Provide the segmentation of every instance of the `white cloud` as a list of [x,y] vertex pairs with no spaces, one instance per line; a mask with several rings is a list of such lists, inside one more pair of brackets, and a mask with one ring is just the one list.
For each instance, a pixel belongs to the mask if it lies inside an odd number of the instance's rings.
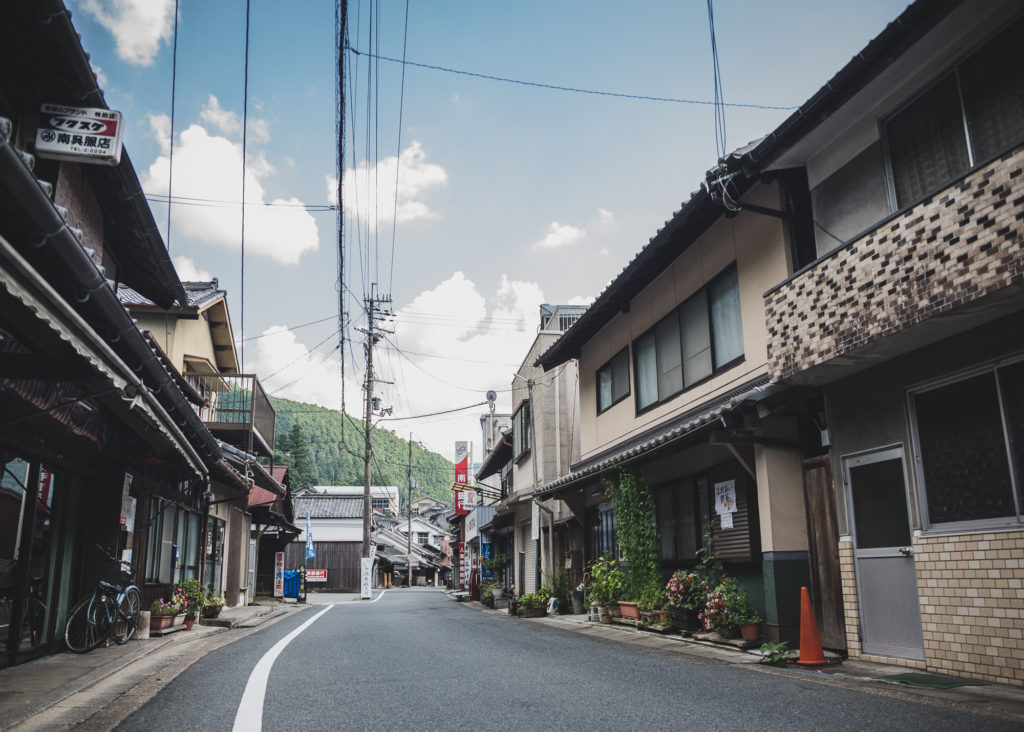
[[[240,134],[242,129],[242,122],[237,112],[226,110],[221,107],[219,101],[215,95],[209,93],[207,104],[202,107],[199,118],[225,135],[235,136]],[[270,142],[269,126],[266,120],[259,118],[247,119],[248,140],[258,144]]]
[[173,30],[175,0],[80,0],[80,8],[114,36],[118,55],[121,59],[133,64],[148,66],[152,63],[161,43],[170,40]]
[[182,282],[207,282],[213,279],[212,275],[207,271],[199,267],[195,261],[190,258],[183,256],[178,256],[173,258],[173,264]]
[[566,304],[571,305],[577,305],[588,306],[593,303],[595,298],[591,296],[581,296],[576,296],[570,299]]
[[209,93],[207,104],[203,106],[200,112],[200,119],[225,134],[232,135],[241,132],[241,123],[237,113],[223,109],[215,95]]
[[556,222],[552,222],[549,226],[547,234],[541,239],[533,243],[532,247],[535,249],[556,249],[572,245],[581,240],[586,234],[586,230],[582,228]]
[[[418,141],[414,141],[401,153],[400,157],[392,156],[382,159],[374,168],[363,162],[345,171],[343,184],[346,192],[346,205],[350,216],[354,216],[373,226],[391,222],[393,218],[402,223],[439,217],[420,197],[430,190],[447,183],[447,172],[439,165],[426,162],[426,154]],[[327,176],[328,196],[331,204],[337,204],[335,179]],[[396,207],[396,169],[398,174],[397,201]]]
[[[297,264],[305,253],[315,251],[319,246],[318,230],[313,216],[302,208],[303,202],[293,197],[268,200],[263,181],[275,171],[262,154],[249,157],[246,169],[246,222],[245,233],[247,253],[268,258],[280,264]],[[232,202],[241,201],[241,144],[211,133],[199,124],[192,124],[179,135],[174,151],[173,195],[179,197]],[[174,232],[231,250],[240,249],[241,217],[238,206],[229,203],[210,206],[173,205],[172,216]],[[170,168],[169,155],[169,126],[160,115],[150,115],[150,126],[161,146],[161,154],[140,177],[144,188],[150,194],[167,195]],[[264,203],[283,204],[275,207]]]
[[614,220],[614,214],[606,209],[602,208],[598,208],[597,213],[598,219],[600,224],[604,226],[610,225]]
[[[395,332],[382,341],[374,353],[374,369],[381,381],[394,381],[394,385],[380,384],[375,393],[397,418],[424,415],[483,402],[488,389],[499,392],[498,412],[511,413],[510,383],[536,337],[543,294],[538,284],[501,278],[493,292],[486,294],[460,271],[419,295],[399,309],[387,327]],[[275,395],[339,409],[340,401],[340,368],[329,342],[312,354],[303,355],[310,344],[300,343],[292,332],[276,326],[246,350],[247,368],[260,375],[266,389]],[[380,426],[424,442],[431,448],[451,458],[455,440],[473,440],[477,459],[481,459],[479,416],[487,410],[483,407],[417,419],[380,422]],[[346,363],[346,407],[351,415],[360,416],[362,364]],[[284,366],[282,373],[266,377]]]
[[98,86],[102,89],[104,89],[109,85],[109,80],[100,66],[92,65],[92,69],[96,77]]
[[171,132],[171,125],[169,116],[164,114],[149,114],[147,118],[149,123],[151,136],[158,142],[162,156],[169,155],[170,150]]

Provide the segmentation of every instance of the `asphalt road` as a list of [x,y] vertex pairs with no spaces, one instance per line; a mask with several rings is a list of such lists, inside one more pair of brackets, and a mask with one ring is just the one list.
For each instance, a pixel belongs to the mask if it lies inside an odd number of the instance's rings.
[[[270,670],[263,710],[263,730],[323,730],[663,730],[1020,730],[1017,724],[938,707],[685,655],[608,642],[518,619],[483,613],[448,600],[439,590],[390,590],[378,601],[337,603],[283,648]],[[123,730],[231,730],[250,673],[269,649],[328,605],[320,604],[294,614],[260,632],[212,652],[192,666],[121,725]]]

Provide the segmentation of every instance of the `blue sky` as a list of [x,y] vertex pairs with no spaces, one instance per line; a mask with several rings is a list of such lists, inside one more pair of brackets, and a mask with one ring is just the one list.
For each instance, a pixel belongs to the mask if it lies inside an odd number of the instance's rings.
[[[540,303],[585,302],[595,297],[692,192],[716,159],[712,107],[556,91],[407,66],[401,94],[401,64],[350,56],[352,106],[348,107],[347,168],[346,190],[349,306],[359,327],[358,302],[372,281],[393,298],[395,333],[376,356],[384,383],[375,392],[402,418],[478,403],[489,388],[499,392],[498,410],[510,411],[509,392],[513,374],[534,339]],[[337,237],[334,212],[307,212],[302,205],[328,205],[328,179],[336,175],[334,2],[312,0],[285,3],[251,0],[248,86],[247,202],[244,317],[246,370],[260,374],[271,393],[338,408],[341,394],[335,334]],[[628,94],[700,100],[714,99],[706,2],[454,2],[409,2],[407,61],[526,81]],[[183,278],[216,276],[227,290],[236,337],[242,337],[240,223],[245,1],[179,2],[172,194],[205,203],[172,206],[170,249]],[[725,102],[774,106],[799,106],[907,5],[885,0],[762,2],[718,0],[714,11]],[[147,193],[167,194],[174,0],[66,0],[110,105],[126,114],[126,144]],[[371,11],[375,53],[402,58],[406,3],[349,1],[351,46],[368,52]],[[381,423],[450,457],[457,438],[479,443],[478,409],[452,415]],[[725,111],[729,149],[770,132],[789,112],[731,107]],[[360,415],[361,341],[346,347],[346,409]],[[166,204],[153,202],[153,211],[166,235]],[[326,322],[295,330],[286,328],[326,318]]]

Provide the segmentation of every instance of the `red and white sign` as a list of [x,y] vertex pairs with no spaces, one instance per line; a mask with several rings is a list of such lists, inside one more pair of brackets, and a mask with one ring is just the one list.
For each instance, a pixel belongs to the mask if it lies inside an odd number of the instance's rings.
[[467,552],[467,547],[465,542],[460,542],[459,545],[460,558],[459,573],[459,585],[460,589],[468,589],[469,566]]
[[327,582],[327,569],[306,569],[306,582]]
[[456,515],[467,515],[471,509],[475,507],[477,503],[476,498],[476,491],[467,488],[462,490],[455,490],[455,511]]
[[274,584],[273,595],[276,597],[283,597],[284,567],[284,552],[277,552],[275,555],[274,578]]
[[124,125],[121,113],[114,110],[74,107],[44,103],[41,107],[36,135],[35,152],[42,158],[114,165],[120,163]]
[[39,471],[38,500],[39,506],[43,508],[49,508],[51,501],[51,494],[53,478],[52,472],[44,468],[40,467]]
[[469,449],[468,442],[458,440],[455,444],[455,482],[461,484],[465,485],[469,483],[468,477],[469,459]]

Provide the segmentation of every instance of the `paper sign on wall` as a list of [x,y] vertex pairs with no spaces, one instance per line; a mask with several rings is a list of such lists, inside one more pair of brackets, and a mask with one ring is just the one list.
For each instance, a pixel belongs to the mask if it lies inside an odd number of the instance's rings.
[[715,504],[715,509],[718,514],[733,513],[737,511],[737,504],[735,484],[735,480],[730,480],[714,484]]

